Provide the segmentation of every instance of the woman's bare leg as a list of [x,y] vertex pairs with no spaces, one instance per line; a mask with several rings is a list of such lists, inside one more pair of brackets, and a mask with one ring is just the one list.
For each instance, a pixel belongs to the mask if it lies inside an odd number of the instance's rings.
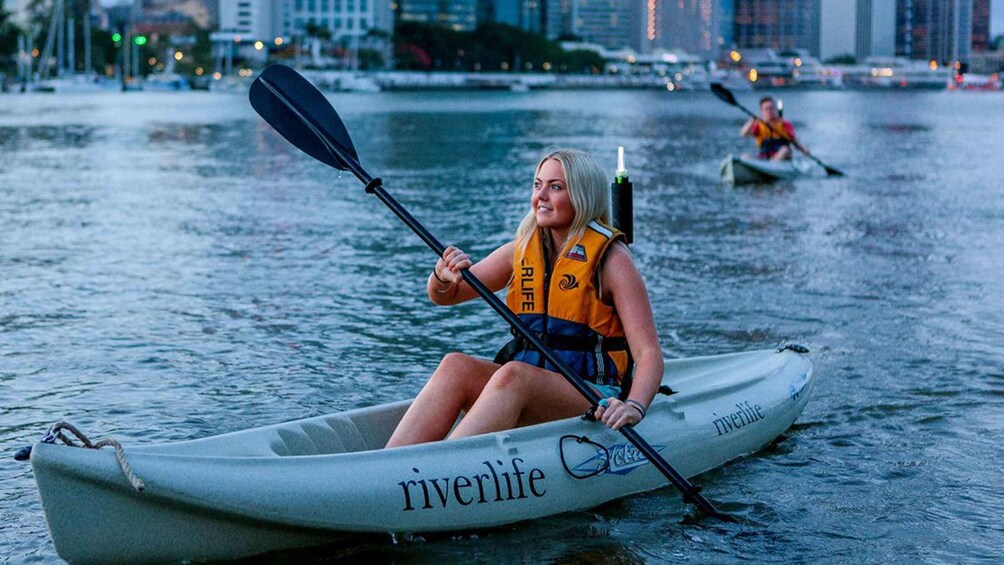
[[589,402],[558,374],[520,362],[509,362],[493,374],[463,419],[449,436],[454,439],[560,419],[584,413],[589,407]]
[[499,369],[499,365],[461,353],[451,353],[445,356],[404,416],[385,447],[394,447],[440,440],[445,437],[461,412],[471,408],[494,373]]

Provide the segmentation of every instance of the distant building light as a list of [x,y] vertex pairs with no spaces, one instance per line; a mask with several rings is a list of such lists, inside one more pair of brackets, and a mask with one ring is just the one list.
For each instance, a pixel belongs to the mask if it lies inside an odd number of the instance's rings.
[[222,78],[222,73],[217,71],[218,72],[214,72],[212,76],[214,80],[221,80]]
[[732,50],[729,55],[731,60],[734,62],[738,63],[742,58],[741,53],[735,50]]
[[755,68],[751,68],[748,74],[748,78],[750,82],[756,82],[758,79],[758,73],[756,69]]
[[283,40],[282,37],[276,37],[274,40],[274,44],[277,46],[281,46],[283,44]]
[[255,49],[260,51],[261,50],[264,48],[264,44],[263,42],[259,40],[260,41],[256,41],[254,45]]
[[174,59],[179,61],[183,59],[184,56],[182,52],[178,51],[177,50],[174,54]]
[[939,67],[939,65],[937,61],[933,59],[929,61],[929,68],[933,71],[937,70]]
[[795,67],[799,67],[802,66],[803,62],[802,62],[801,58],[796,58],[795,57],[794,62]]
[[153,66],[157,63],[157,59],[154,57],[150,57],[148,60],[148,65]]
[[196,68],[195,72],[197,76],[202,76],[204,73],[204,69],[201,67],[197,67],[199,68]]

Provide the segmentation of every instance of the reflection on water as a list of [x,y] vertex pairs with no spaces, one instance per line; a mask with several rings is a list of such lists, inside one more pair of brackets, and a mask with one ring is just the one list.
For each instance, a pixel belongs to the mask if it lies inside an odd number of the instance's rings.
[[[436,236],[480,257],[507,240],[526,208],[533,164],[547,146],[575,146],[597,153],[613,168],[616,147],[623,144],[636,195],[636,258],[649,285],[664,352],[675,358],[800,342],[811,347],[821,380],[805,414],[783,443],[698,478],[709,497],[745,523],[678,525],[688,509],[666,489],[584,512],[473,534],[390,540],[382,537],[265,557],[260,562],[349,560],[635,563],[679,560],[716,563],[741,559],[886,561],[906,553],[930,562],[987,559],[1000,554],[999,521],[1004,391],[1004,291],[1001,287],[1004,201],[997,164],[1004,126],[997,94],[791,92],[785,106],[807,146],[848,175],[738,190],[717,183],[718,163],[725,154],[750,149],[736,135],[744,116],[708,95],[643,92],[542,92],[513,95],[501,93],[333,95],[364,164]],[[480,302],[447,309],[428,306],[423,287],[433,260],[427,248],[347,174],[340,175],[299,153],[254,116],[243,97],[207,94],[112,93],[89,96],[7,96],[0,109],[0,432],[10,451],[39,437],[48,424],[65,417],[96,436],[111,435],[128,444],[185,439],[403,398],[415,394],[443,353],[458,349],[488,356],[506,339],[506,327]],[[8,561],[56,561],[28,465],[10,463],[0,469],[7,502],[0,509],[0,554]]]

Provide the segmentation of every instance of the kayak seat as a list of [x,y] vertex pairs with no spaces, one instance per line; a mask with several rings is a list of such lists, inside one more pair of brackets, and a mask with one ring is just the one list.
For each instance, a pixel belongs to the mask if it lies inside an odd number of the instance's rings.
[[272,439],[271,448],[274,453],[280,456],[297,456],[335,454],[366,450],[366,447],[358,430],[352,421],[343,417],[332,417],[324,419],[304,422],[296,426],[276,428],[277,438]]

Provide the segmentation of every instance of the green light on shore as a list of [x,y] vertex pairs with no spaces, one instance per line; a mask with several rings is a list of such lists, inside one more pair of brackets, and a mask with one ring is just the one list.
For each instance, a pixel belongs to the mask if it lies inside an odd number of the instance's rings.
[[148,42],[146,37],[147,36],[139,35],[134,38],[134,43],[139,46],[144,45]]
[[122,37],[123,36],[119,33],[113,33],[112,38],[113,42],[117,43],[121,41]]

